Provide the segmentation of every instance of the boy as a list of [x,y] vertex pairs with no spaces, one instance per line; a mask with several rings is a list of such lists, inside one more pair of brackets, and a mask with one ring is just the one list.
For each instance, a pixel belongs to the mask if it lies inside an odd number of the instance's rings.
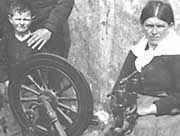
[[[24,60],[28,57],[35,53],[42,51],[44,49],[39,50],[35,48],[36,49],[31,49],[33,48],[29,47],[27,42],[31,37],[31,33],[30,29],[29,29],[33,19],[32,13],[30,7],[25,3],[21,2],[17,2],[11,3],[9,10],[9,16],[8,14],[10,26],[8,27],[10,28],[8,34],[7,33],[4,40],[5,42],[5,59],[8,66],[8,70],[11,71],[12,68],[17,64]],[[47,123],[46,125],[46,115],[45,115],[39,118],[38,118],[37,122],[49,127],[50,127],[50,123]],[[18,125],[14,126],[8,127],[8,129],[12,129],[12,127],[20,127]],[[19,133],[21,132],[19,128],[15,129],[14,130]],[[40,113],[44,112],[44,110],[43,111],[39,111]],[[15,123],[15,121],[13,121],[10,125],[13,123]],[[11,132],[13,135],[14,136],[14,132]],[[22,132],[25,133],[27,132]]]
[[33,49],[27,46],[27,41],[31,36],[31,32],[29,29],[33,19],[31,11],[29,6],[28,5],[21,2],[22,3],[15,2],[17,3],[13,3],[10,5],[9,14],[9,21],[11,26],[10,27],[12,28],[8,35],[8,36],[5,37],[6,52],[7,61],[10,68],[14,66],[16,64],[26,59],[26,58],[34,53],[38,52],[37,51],[36,49]]
[[[2,39],[0,48],[1,48],[0,56],[1,58],[0,62],[1,68],[0,66],[1,78],[0,80],[3,82],[8,80],[7,72],[6,73],[6,75],[3,75],[5,70],[6,72],[8,68],[8,71],[11,71],[11,68],[15,65],[19,63],[24,60],[31,55],[38,52],[35,48],[33,51],[33,49],[27,46],[27,41],[31,36],[31,32],[29,28],[32,22],[33,17],[31,12],[30,7],[22,2],[15,2],[10,5],[8,18],[9,20],[9,25],[8,34]],[[8,112],[8,113],[5,118],[7,119],[7,131],[8,135],[14,135],[12,136],[18,135],[18,136],[22,135],[21,133],[21,129],[19,126],[16,122],[8,106],[4,106]],[[6,85],[4,86],[8,86],[8,82],[7,84],[5,83]],[[7,78],[5,80],[4,76],[5,77]],[[2,75],[1,73],[3,72],[4,72]]]

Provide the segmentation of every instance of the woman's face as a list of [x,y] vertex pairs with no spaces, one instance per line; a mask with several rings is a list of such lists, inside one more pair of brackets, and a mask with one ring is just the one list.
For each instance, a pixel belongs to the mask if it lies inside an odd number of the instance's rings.
[[169,27],[170,27],[167,22],[164,21],[156,17],[151,17],[146,20],[145,21],[143,25],[143,30],[147,39],[148,39],[148,43],[153,46],[157,46],[157,45],[161,40],[167,36]]

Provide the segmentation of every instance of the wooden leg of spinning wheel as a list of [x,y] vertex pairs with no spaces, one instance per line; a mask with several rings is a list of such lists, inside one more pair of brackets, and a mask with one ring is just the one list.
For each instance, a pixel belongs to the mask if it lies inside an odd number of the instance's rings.
[[59,132],[57,133],[61,135],[59,136],[67,136],[67,135],[64,130],[62,126],[58,120],[55,122],[53,122],[53,127],[55,128],[56,132]]
[[51,120],[51,123],[58,134],[60,136],[67,136],[67,135],[59,121],[56,114],[49,103],[44,97],[43,95],[39,97],[45,108],[48,116]]

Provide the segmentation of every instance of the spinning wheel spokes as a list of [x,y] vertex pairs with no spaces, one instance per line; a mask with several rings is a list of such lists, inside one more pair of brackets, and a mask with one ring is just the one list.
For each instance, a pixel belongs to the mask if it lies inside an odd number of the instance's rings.
[[73,120],[67,115],[58,107],[57,110],[63,117],[69,124],[72,124],[73,122]]
[[34,129],[32,130],[41,135],[42,132],[45,136],[49,135],[49,131],[51,124],[47,116],[41,100],[41,96],[46,101],[47,101],[57,115],[57,117],[63,128],[68,135],[78,136],[82,134],[83,132],[88,126],[92,116],[93,106],[92,98],[90,90],[88,85],[86,81],[78,71],[77,71],[69,64],[64,60],[59,57],[55,56],[51,54],[41,54],[31,58],[24,64],[15,68],[15,72],[13,78],[9,87],[9,91],[8,95],[10,100],[10,103],[12,110],[20,125],[29,130]]

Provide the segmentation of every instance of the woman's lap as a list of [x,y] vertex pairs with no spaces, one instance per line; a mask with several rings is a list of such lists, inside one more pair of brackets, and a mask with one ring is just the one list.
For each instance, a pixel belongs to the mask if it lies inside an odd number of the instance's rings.
[[[141,117],[139,117],[134,128],[132,134],[131,132],[130,136],[179,136],[180,134],[180,114],[176,114],[178,115],[167,115],[161,116],[149,115]],[[145,106],[149,104],[147,103],[152,103],[153,101],[159,99],[156,97],[144,96],[140,95],[138,101],[138,106]]]

